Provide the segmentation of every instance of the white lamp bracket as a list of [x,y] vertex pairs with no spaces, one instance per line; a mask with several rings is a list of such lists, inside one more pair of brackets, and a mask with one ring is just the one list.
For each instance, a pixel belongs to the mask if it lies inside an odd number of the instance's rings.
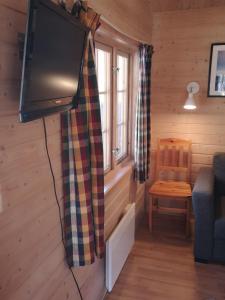
[[194,94],[198,93],[199,89],[199,84],[196,82],[190,82],[189,84],[188,82],[187,89],[188,93],[190,93]]

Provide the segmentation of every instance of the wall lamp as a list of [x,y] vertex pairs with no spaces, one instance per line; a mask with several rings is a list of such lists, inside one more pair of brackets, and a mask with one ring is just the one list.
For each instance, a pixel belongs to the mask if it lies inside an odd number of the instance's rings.
[[190,82],[190,84],[189,82],[187,86],[188,98],[187,98],[185,103],[183,107],[183,108],[187,110],[195,110],[197,107],[195,102],[194,97],[193,95],[197,93],[199,90],[199,84],[196,82]]

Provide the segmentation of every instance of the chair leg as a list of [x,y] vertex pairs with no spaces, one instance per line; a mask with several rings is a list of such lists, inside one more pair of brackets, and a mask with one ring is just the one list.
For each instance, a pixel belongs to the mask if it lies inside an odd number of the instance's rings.
[[150,196],[149,203],[149,217],[148,215],[149,219],[148,217],[149,221],[148,219],[149,223],[149,230],[151,234],[152,232],[152,225],[153,211],[153,196]]
[[190,199],[189,197],[186,201],[186,210],[187,208],[186,215],[186,237],[189,237],[190,231]]

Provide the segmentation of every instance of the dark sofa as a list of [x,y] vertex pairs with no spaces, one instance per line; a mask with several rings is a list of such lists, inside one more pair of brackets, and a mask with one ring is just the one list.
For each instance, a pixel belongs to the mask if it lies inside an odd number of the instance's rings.
[[214,155],[213,168],[206,167],[201,169],[195,183],[192,196],[192,200],[195,217],[195,243],[194,250],[195,260],[199,262],[207,262],[212,260],[225,263],[225,153],[218,153]]

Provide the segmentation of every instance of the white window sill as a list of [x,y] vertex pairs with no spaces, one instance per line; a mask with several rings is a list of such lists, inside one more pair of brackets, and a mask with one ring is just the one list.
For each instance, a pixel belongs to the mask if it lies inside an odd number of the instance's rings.
[[129,161],[125,163],[121,163],[120,166],[108,173],[105,177],[104,192],[105,196],[119,183],[122,178],[130,172],[130,174],[133,170],[134,162],[130,160],[131,161]]

